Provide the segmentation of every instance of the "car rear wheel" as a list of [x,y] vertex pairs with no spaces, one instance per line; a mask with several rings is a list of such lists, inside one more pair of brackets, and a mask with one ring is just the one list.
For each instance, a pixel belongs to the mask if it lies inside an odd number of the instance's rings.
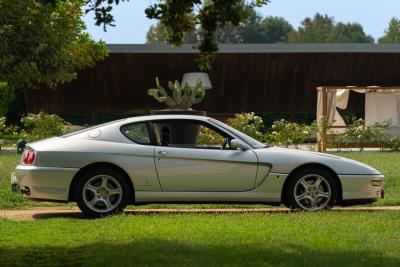
[[338,192],[338,186],[333,176],[328,172],[322,169],[316,168],[307,168],[295,173],[288,182],[285,193],[286,205],[290,208],[296,210],[317,211],[327,209],[333,206],[337,200]]
[[123,176],[117,171],[110,169],[94,169],[96,170],[91,170],[84,174],[79,181],[76,188],[76,200],[79,207],[85,215],[92,217],[98,217],[123,211],[129,200],[129,195],[128,186]]

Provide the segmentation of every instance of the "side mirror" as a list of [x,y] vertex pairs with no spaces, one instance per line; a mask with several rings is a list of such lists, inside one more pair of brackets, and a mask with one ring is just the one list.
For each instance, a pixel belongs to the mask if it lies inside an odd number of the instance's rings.
[[229,144],[231,149],[236,149],[245,150],[249,149],[247,147],[241,140],[237,139],[232,139]]

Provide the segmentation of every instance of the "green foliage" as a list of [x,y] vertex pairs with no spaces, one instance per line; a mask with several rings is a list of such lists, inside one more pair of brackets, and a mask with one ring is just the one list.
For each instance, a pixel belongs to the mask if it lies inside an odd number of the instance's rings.
[[[253,0],[249,1],[239,0],[188,0],[184,1],[170,0],[161,0],[156,3],[149,6],[145,11],[147,17],[151,19],[158,19],[165,28],[166,35],[165,40],[175,47],[180,46],[185,42],[185,37],[186,33],[195,32],[196,28],[199,29],[200,37],[197,47],[200,51],[197,61],[201,71],[206,71],[210,70],[214,61],[214,54],[218,49],[218,45],[215,39],[215,32],[218,27],[223,27],[229,23],[236,26],[243,22],[247,18],[246,6],[259,7],[268,3],[270,0]],[[103,24],[104,30],[108,24],[113,26],[114,19],[111,13],[113,5],[117,5],[123,0],[87,0],[88,8],[86,12],[94,12],[97,26]],[[150,35],[150,39],[159,40],[159,38],[153,38]]]
[[10,103],[13,97],[13,90],[6,84],[8,83],[2,82],[4,83],[0,83],[0,116],[2,116],[6,115]]
[[[265,138],[264,133],[264,125],[263,121],[261,117],[257,116],[253,113],[241,113],[239,114],[235,114],[234,117],[227,120],[226,124],[262,142]],[[219,145],[223,143],[223,137],[219,134],[209,129],[202,127],[199,136],[199,140],[204,143],[211,144],[217,144]]]
[[45,213],[30,221],[0,220],[0,265],[17,267],[26,266],[29,259],[29,266],[136,266],[189,266],[193,267],[240,266],[338,266],[369,267],[374,266],[397,267],[400,261],[399,234],[399,211],[364,212],[360,211],[328,212],[244,212],[226,212],[205,214],[192,212],[180,213],[140,213],[130,212],[95,220],[83,219],[80,215],[64,211],[60,213]]
[[197,142],[198,144],[213,145],[222,145],[224,141],[224,137],[212,130],[207,127],[205,127],[201,126]]
[[4,135],[6,131],[7,127],[5,123],[5,117],[0,117],[0,135]]
[[[150,27],[146,35],[146,43],[149,44],[167,44],[167,39],[166,41],[167,36],[166,27],[161,23],[159,22],[154,25],[150,26]],[[195,31],[191,32],[188,32],[184,33],[184,43],[191,44],[195,44],[197,41],[197,36]]]
[[[231,23],[226,23],[224,27],[218,26],[214,35],[217,43],[272,43],[287,42],[288,34],[293,31],[293,27],[284,18],[271,16],[263,18],[261,15],[256,12],[252,6],[245,6],[247,15],[245,20],[238,25],[234,25]],[[153,25],[150,27],[147,33],[146,38],[148,44],[160,44],[167,43],[166,39],[167,35],[166,28],[162,23],[158,22],[155,26]],[[201,33],[197,29],[190,32],[186,32],[184,35],[184,43],[188,43],[192,44],[198,42],[201,37]]]
[[160,85],[158,77],[156,77],[156,84],[157,88],[149,89],[148,91],[148,95],[153,96],[159,103],[165,102],[168,108],[175,109],[190,109],[193,104],[198,104],[204,99],[205,95],[205,91],[203,87],[200,79],[197,79],[195,85],[193,86],[186,84],[182,87],[177,79],[174,83],[170,81],[168,82],[168,86],[172,93],[172,97],[168,95],[165,89]]
[[21,122],[23,129],[22,135],[30,142],[47,138],[49,137],[62,135],[65,131],[65,126],[70,125],[61,118],[54,114],[48,114],[41,112],[37,114],[30,113],[21,119]]
[[5,117],[0,117],[0,136],[1,138],[8,137],[8,138],[17,137],[19,134],[19,127],[11,125],[9,126],[6,125],[6,121]]
[[350,142],[354,142],[360,149],[361,152],[364,148],[365,144],[370,140],[371,140],[372,134],[371,127],[365,125],[365,120],[361,119],[354,118],[352,124],[348,125],[348,127],[346,131],[346,136]]
[[273,122],[272,128],[266,138],[268,143],[275,145],[287,147],[294,145],[296,148],[303,143],[308,139],[316,136],[317,130],[316,122],[309,126],[293,122],[289,122],[283,119]]
[[289,34],[288,42],[291,43],[373,43],[374,39],[370,35],[366,35],[361,25],[356,23],[346,23],[348,24],[340,23],[336,24],[333,17],[329,17],[328,15],[322,15],[318,13],[312,18],[307,18],[301,22],[302,26],[299,27],[298,30]]
[[268,16],[264,18],[260,15],[251,6],[246,8],[248,14],[246,20],[236,26],[229,23],[222,27],[218,27],[215,33],[217,43],[274,43],[287,42],[288,34],[293,31],[293,27],[284,18]]
[[[292,26],[288,21],[281,17],[276,17],[271,16],[264,18],[261,22],[261,33],[264,38],[262,41],[264,43],[276,43],[287,42],[289,34],[294,31],[293,27]],[[252,42],[250,38],[249,37],[250,40],[246,42],[250,43]]]
[[400,20],[395,18],[392,18],[389,24],[388,29],[385,30],[385,34],[383,37],[379,38],[378,42],[381,44],[396,43],[400,43]]
[[51,87],[75,79],[77,70],[94,65],[96,61],[103,59],[107,54],[105,46],[102,42],[98,43],[92,40],[86,31],[84,23],[81,19],[82,13],[82,8],[85,4],[85,0],[62,1],[64,0],[42,1],[31,0],[15,1],[0,0],[0,82],[5,82],[12,88],[36,87],[43,84]]
[[264,132],[265,130],[263,121],[261,117],[257,116],[252,112],[250,113],[245,113],[235,114],[234,118],[229,119],[227,120],[227,124],[236,129],[262,142],[264,141]]
[[339,151],[343,148],[354,145],[360,149],[360,151],[364,150],[365,146],[369,144],[379,147],[381,151],[387,150],[396,151],[400,150],[400,135],[393,135],[390,130],[390,127],[392,123],[391,121],[386,121],[382,123],[376,123],[372,125],[365,125],[365,120],[353,117],[351,123],[348,124],[345,132],[339,133],[333,133],[328,135],[328,141],[329,145]]

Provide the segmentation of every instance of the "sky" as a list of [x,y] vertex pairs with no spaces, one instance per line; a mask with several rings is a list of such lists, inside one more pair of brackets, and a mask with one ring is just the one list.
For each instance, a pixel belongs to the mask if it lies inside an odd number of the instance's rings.
[[[307,17],[311,17],[317,12],[334,17],[336,21],[344,22],[359,23],[363,26],[366,33],[371,35],[376,39],[382,36],[391,18],[395,17],[400,18],[400,0],[272,0],[269,4],[256,10],[264,16],[280,16],[286,19],[297,29],[303,19]],[[147,19],[143,10],[152,3],[158,2],[154,0],[130,0],[130,2],[125,2],[113,8],[113,13],[115,20],[116,27],[108,27],[107,32],[103,32],[102,27],[95,26],[92,12],[83,17],[88,31],[95,40],[102,40],[110,44],[140,44],[145,43],[147,31],[151,25],[156,23],[156,21]]]

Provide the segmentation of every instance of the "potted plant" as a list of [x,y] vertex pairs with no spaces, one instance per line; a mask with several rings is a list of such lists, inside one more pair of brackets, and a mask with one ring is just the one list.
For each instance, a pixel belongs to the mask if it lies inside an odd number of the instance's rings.
[[[190,85],[186,82],[183,86],[177,81],[173,82],[169,81],[168,86],[172,92],[172,96],[168,95],[167,91],[161,86],[157,77],[156,78],[156,88],[148,89],[148,95],[153,96],[157,101],[161,103],[165,102],[167,108],[159,110],[152,110],[150,114],[154,115],[167,114],[202,115],[206,115],[206,111],[197,111],[192,109],[192,105],[200,103],[205,98],[205,90],[200,79],[197,79],[194,85]],[[162,123],[158,124],[159,129],[155,129],[161,133],[162,129],[168,129],[170,136],[171,144],[195,144],[200,131],[200,126],[193,124],[184,124],[178,122],[174,123]]]
[[160,110],[155,110],[151,111],[151,114],[186,114],[201,115],[205,115],[205,111],[196,111],[191,108],[193,104],[197,104],[201,102],[204,98],[205,94],[205,90],[200,79],[197,79],[194,85],[192,86],[186,83],[182,86],[177,80],[174,82],[169,81],[168,84],[169,89],[172,91],[172,96],[169,96],[165,89],[160,85],[158,77],[156,77],[156,88],[149,89],[148,92],[149,95],[154,97],[157,101],[161,103],[165,102],[167,108]]

